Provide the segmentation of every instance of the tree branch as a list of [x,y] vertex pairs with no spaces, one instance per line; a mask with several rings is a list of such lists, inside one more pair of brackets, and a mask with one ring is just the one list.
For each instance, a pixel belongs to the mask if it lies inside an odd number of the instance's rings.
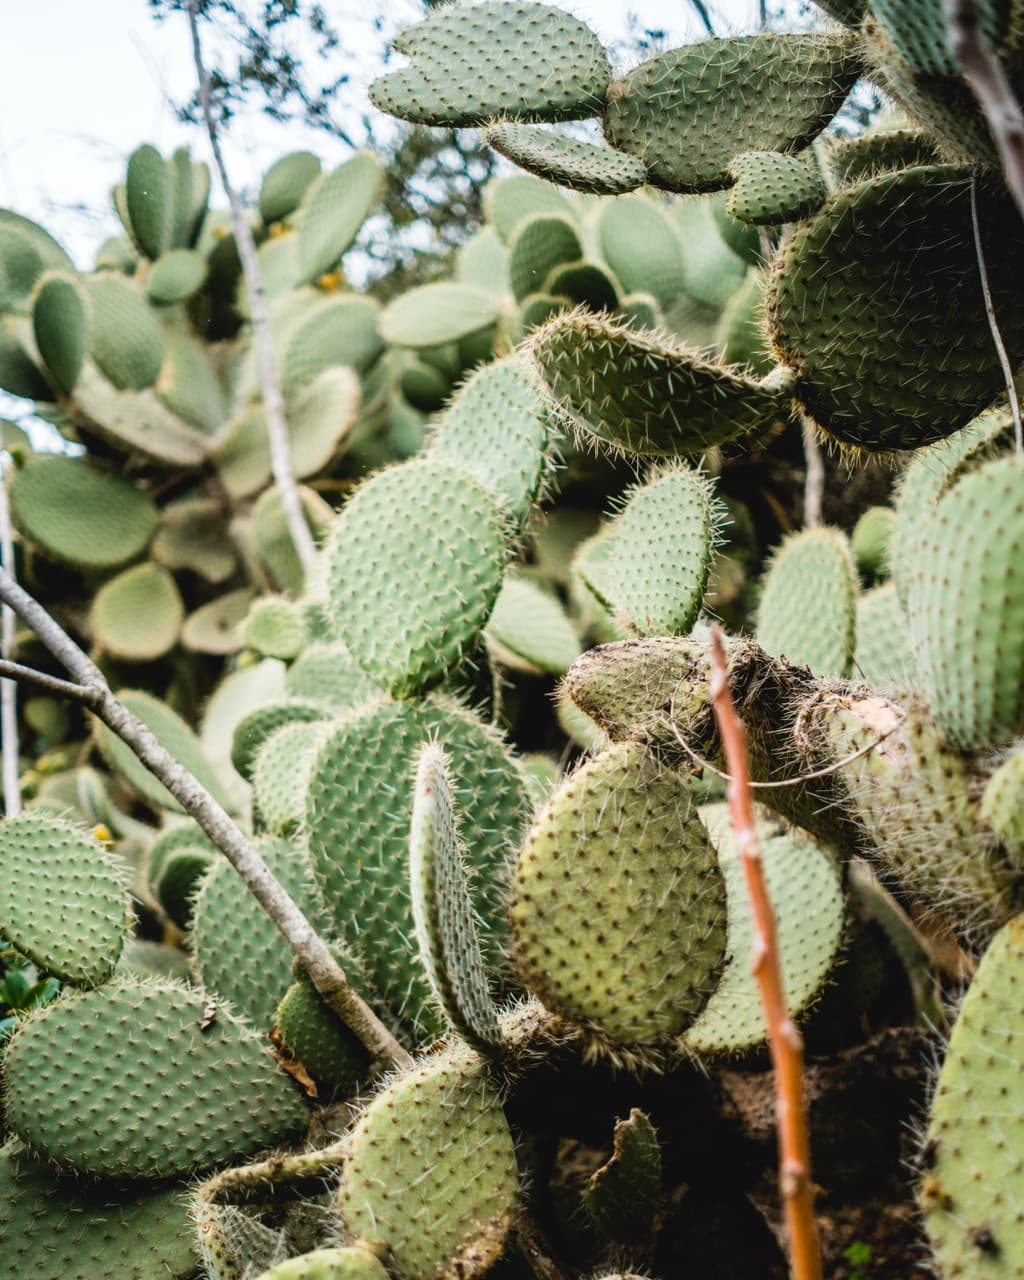
[[92,707],[98,702],[95,690],[90,686],[86,686],[64,680],[15,662],[0,659],[0,677],[5,677],[8,681],[22,683],[39,689],[53,696],[62,698]]
[[280,495],[287,526],[304,572],[307,576],[315,561],[316,548],[306,520],[291,465],[288,429],[272,341],[264,287],[254,238],[240,200],[230,181],[211,104],[209,76],[203,62],[197,15],[199,0],[189,0],[188,11],[194,62],[199,84],[199,97],[216,167],[229,202],[237,246],[246,282],[264,406],[274,483]]
[[825,477],[824,459],[814,425],[806,415],[801,415],[801,422],[806,469],[804,491],[804,524],[806,528],[817,528],[822,522],[822,512]]
[[1024,219],[1024,116],[1002,64],[988,45],[981,28],[975,0],[946,0],[949,48],[961,71],[962,76],[978,101],[997,149],[1007,185],[1020,213]]
[[[17,715],[17,689],[13,679],[0,679],[0,768],[2,775],[4,814],[8,817],[16,816],[21,810],[19,754],[19,731]],[[15,571],[14,546],[9,504],[5,481],[4,452],[0,449],[0,564],[13,578]],[[0,610],[0,665],[6,667],[14,650],[16,625],[14,612],[5,603]]]
[[348,982],[347,977],[313,927],[249,841],[213,797],[162,746],[148,727],[115,697],[99,669],[36,600],[0,568],[0,596],[35,633],[85,689],[94,714],[131,748],[135,755],[168,790],[231,862],[252,894],[263,907],[304,967],[325,1001],[353,1031],[380,1065],[404,1067],[412,1064],[410,1056]]
[[794,1280],[822,1280],[821,1252],[813,1206],[813,1190],[810,1175],[810,1153],[803,1078],[803,1040],[788,1010],[781,968],[775,917],[762,864],[760,844],[754,820],[745,731],[736,711],[728,685],[726,658],[721,629],[716,625],[711,632],[711,695],[731,779],[727,795],[736,844],[742,862],[754,926],[753,969],[760,992],[774,1069],[780,1162],[780,1188],[787,1230]]
[[1022,428],[1021,411],[1013,372],[995,313],[981,235],[977,204],[977,179],[972,176],[970,190],[971,219],[979,276],[989,328],[1004,377],[1015,433],[1015,449],[1018,454],[1024,453],[1024,432]]

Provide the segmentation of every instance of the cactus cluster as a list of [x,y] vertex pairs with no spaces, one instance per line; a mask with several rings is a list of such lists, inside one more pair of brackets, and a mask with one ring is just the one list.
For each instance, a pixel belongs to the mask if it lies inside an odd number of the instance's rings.
[[[1021,1136],[1014,992],[1024,896],[1024,592],[1020,558],[1024,481],[978,273],[979,244],[1010,361],[1024,357],[1024,320],[1012,275],[1024,237],[931,2],[830,6],[839,23],[814,34],[715,38],[663,53],[623,76],[585,23],[549,5],[486,0],[440,8],[396,41],[408,63],[371,87],[375,105],[422,126],[486,126],[486,141],[528,172],[497,178],[448,278],[380,303],[345,284],[344,259],[381,190],[381,165],[361,152],[328,174],[304,151],[268,170],[253,214],[297,477],[318,557],[303,574],[273,485],[246,288],[228,220],[209,208],[206,168],[141,146],[114,196],[125,229],[82,274],[41,227],[0,212],[0,387],[29,398],[75,450],[44,454],[5,428],[21,576],[88,646],[125,704],[235,818],[411,1061],[388,1076],[332,1009],[218,848],[112,732],[39,695],[23,705],[24,813],[0,823],[0,962],[59,980],[60,999],[15,1013],[1,1062],[0,1220],[22,1271],[38,1275],[236,1280],[422,1280],[511,1275],[545,1235],[567,1276],[675,1275],[684,1254],[767,1277],[786,1273],[754,1174],[767,1029],[749,962],[754,927],[722,793],[706,624],[725,619],[730,684],[746,729],[789,1006],[824,1078],[833,1060],[870,1063],[973,971],[935,1085],[918,1189],[939,1273],[964,1280],[1020,1275]],[[833,524],[794,529],[772,489],[775,464],[792,467],[800,417],[845,447],[848,462],[872,452],[903,475],[847,502],[827,490]],[[869,64],[905,112],[846,140],[823,133]],[[983,28],[1014,79],[1020,18],[1013,7],[984,9]],[[597,116],[607,146],[547,126]],[[41,661],[27,632],[15,656]]]

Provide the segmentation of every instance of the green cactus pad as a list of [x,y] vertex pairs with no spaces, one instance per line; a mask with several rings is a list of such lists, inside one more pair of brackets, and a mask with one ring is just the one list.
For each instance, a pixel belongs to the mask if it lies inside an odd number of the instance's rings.
[[505,864],[508,852],[516,843],[529,810],[524,778],[499,737],[472,714],[448,701],[411,703],[379,703],[344,719],[319,751],[307,792],[306,833],[314,870],[335,918],[337,934],[356,946],[377,991],[411,1023],[433,1011],[433,1001],[412,944],[414,930],[408,880],[408,846],[411,817],[413,768],[422,746],[433,736],[444,745],[459,783],[458,801],[463,811],[473,900],[483,926],[482,943],[488,966],[497,970],[505,932],[504,909]]
[[375,155],[367,151],[358,151],[338,168],[309,187],[297,211],[298,229],[297,255],[299,274],[296,284],[311,283],[334,267],[352,243],[361,226],[380,196],[384,183],[383,167]]
[[849,673],[856,640],[856,610],[858,579],[847,537],[836,529],[822,527],[803,531],[787,538],[776,552],[764,581],[758,612],[756,639],[768,653],[788,659],[792,664],[809,666],[816,675],[844,676]]
[[504,245],[493,227],[485,225],[472,235],[457,251],[454,277],[457,283],[485,289],[502,297],[509,292],[507,276],[507,253]]
[[272,703],[255,708],[241,719],[234,730],[231,752],[231,760],[234,767],[242,777],[251,782],[254,763],[259,749],[273,731],[289,723],[324,721],[330,717],[330,708],[320,703],[296,698],[287,702]]
[[374,1254],[361,1248],[353,1247],[319,1249],[287,1260],[278,1264],[260,1275],[256,1280],[389,1280],[388,1273]]
[[10,491],[15,522],[25,536],[54,558],[86,569],[111,569],[143,553],[158,524],[157,510],[143,490],[122,477],[96,469],[83,460],[59,455],[36,455],[15,473]]
[[[842,944],[846,911],[840,871],[835,859],[805,836],[796,834],[772,837],[762,844],[762,862],[778,931],[780,959],[789,1013],[798,1018],[823,991]],[[730,833],[718,841],[728,895],[728,948],[730,959],[717,988],[702,1013],[682,1037],[681,1046],[700,1054],[741,1053],[764,1043],[767,1034],[758,986],[753,971],[754,927],[742,864]]]
[[653,295],[641,293],[632,293],[623,297],[620,310],[625,322],[639,330],[655,330],[664,328],[664,319],[656,299]]
[[728,214],[746,224],[757,226],[771,226],[799,220],[816,211],[825,201],[828,190],[819,173],[803,158],[770,151],[751,151],[735,156],[729,165],[729,171],[735,182],[729,193],[727,207]]
[[[839,194],[789,238],[777,256],[766,300],[769,334],[776,351],[799,375],[796,396],[820,427],[845,444],[876,450],[912,449],[954,433],[987,406],[1003,388],[1003,376],[993,350],[980,282],[971,221],[971,178],[967,171],[950,166],[918,167],[873,178]],[[1024,357],[1024,313],[1013,280],[1013,265],[1024,250],[1024,230],[1012,202],[978,185],[978,213],[994,308],[1012,362]]]
[[243,624],[253,601],[253,592],[246,587],[219,596],[196,610],[185,620],[181,633],[181,644],[195,652],[223,655],[234,654],[244,645]]
[[32,312],[33,333],[39,354],[59,391],[66,395],[72,392],[80,374],[87,350],[87,310],[82,291],[76,278],[65,273],[52,273],[42,278],[34,298]]
[[[229,809],[233,807],[220,777],[206,756],[198,739],[189,727],[170,707],[144,691],[120,690],[118,696],[123,705],[146,725],[178,764],[187,769],[214,798]],[[181,812],[181,807],[166,788],[148,770],[129,747],[104,724],[97,722],[96,731],[99,747],[111,768],[155,808]]]
[[213,853],[217,849],[194,820],[187,818],[177,818],[169,822],[152,841],[145,855],[145,875],[151,886],[158,881],[164,862],[176,851],[191,848],[201,848]]
[[[213,864],[196,898],[193,913],[192,940],[196,969],[206,991],[227,1001],[258,1028],[270,1030],[278,1004],[292,984],[291,967],[293,954],[274,924],[227,860],[222,858]],[[307,856],[301,847],[279,839],[263,838],[257,842],[257,851],[318,931],[324,931],[326,919],[322,900],[313,883]]]
[[[505,537],[500,511],[487,491],[468,473],[427,457],[377,473],[349,499],[334,528],[328,549],[330,609],[336,626],[353,657],[371,677],[400,697],[418,692],[455,667],[481,631],[497,597],[504,573]],[[422,592],[424,582],[431,584],[430,594]]]
[[866,592],[858,599],[856,619],[856,648],[851,675],[866,681],[875,688],[902,687],[912,683],[913,661],[907,634],[907,621],[892,583],[885,583]]
[[508,266],[510,285],[517,302],[521,302],[530,294],[539,291],[552,272],[561,265],[579,260],[585,255],[579,225],[570,217],[559,214],[536,214],[523,221],[516,229],[510,248]]
[[729,185],[728,163],[739,153],[755,150],[795,152],[807,144],[832,120],[861,71],[856,42],[845,32],[818,35],[765,35],[707,40],[658,55],[609,86],[604,118],[605,136],[614,147],[644,159],[652,184],[683,192],[710,191]]
[[466,1280],[482,1276],[500,1256],[518,1210],[519,1182],[515,1148],[497,1091],[488,1076],[483,1059],[458,1044],[430,1058],[397,1079],[375,1097],[351,1130],[336,1205],[345,1239],[373,1249],[393,1280],[437,1280],[456,1275]]
[[474,1048],[491,1053],[502,1044],[497,1012],[489,987],[466,874],[466,851],[461,835],[448,759],[442,746],[429,742],[422,750],[417,765],[410,833],[409,860],[410,893],[417,949],[435,997],[452,1029]]
[[74,394],[75,406],[87,419],[90,429],[120,452],[138,453],[160,465],[167,467],[199,467],[206,462],[208,433],[197,429],[168,408],[153,390],[138,392],[120,391],[98,373],[95,367],[87,361],[76,385]]
[[760,382],[704,359],[685,348],[602,317],[578,312],[557,316],[530,337],[526,346],[556,411],[565,416],[576,430],[617,452],[647,456],[667,456],[698,452],[763,428],[777,418],[786,416],[793,383],[789,377],[772,375]]
[[1024,854],[1024,775],[1024,750],[1018,748],[992,774],[985,786],[980,803],[979,814],[983,822],[998,835],[1018,863]]
[[554,121],[580,119],[599,113],[612,73],[608,55],[595,34],[582,21],[554,7],[506,0],[489,0],[472,6],[443,9],[401,35],[394,46],[412,60],[412,65],[376,80],[370,85],[370,101],[380,110],[414,123],[460,127],[481,125],[505,114],[523,121]]
[[155,660],[173,648],[179,637],[184,617],[184,606],[174,578],[164,567],[148,562],[127,569],[106,583],[95,596],[90,613],[90,621],[95,642],[114,658],[131,662],[146,662]]
[[157,977],[188,983],[190,977],[190,963],[188,955],[178,947],[137,939],[130,939],[125,945],[115,970],[116,976],[137,979]]
[[386,309],[381,318],[380,329],[382,336],[391,344],[416,348],[431,347],[458,340],[495,323],[499,316],[501,299],[481,288],[445,282],[421,285],[397,297]]
[[545,292],[554,296],[566,296],[573,302],[593,311],[615,311],[619,303],[619,289],[603,264],[595,261],[581,260],[557,267],[548,275],[543,287]]
[[164,306],[184,301],[196,294],[204,285],[207,273],[207,264],[204,255],[194,250],[183,248],[176,248],[167,251],[154,263],[145,280],[146,295],[149,302],[155,305]]
[[324,1002],[310,981],[301,979],[287,991],[275,1014],[275,1042],[286,1049],[303,1067],[316,1085],[319,1097],[324,1101],[353,1095],[366,1078],[370,1065],[369,1054],[359,1040]]
[[624,508],[615,521],[607,569],[615,585],[613,602],[616,615],[627,622],[631,630],[640,635],[687,634],[699,615],[724,514],[723,505],[715,499],[710,481],[700,473],[682,467],[669,470],[629,492]]
[[31,241],[17,230],[0,224],[0,311],[14,310],[31,293],[35,283],[44,270],[42,258]]
[[662,1155],[656,1132],[647,1114],[634,1107],[628,1117],[615,1124],[612,1157],[589,1178],[583,1197],[583,1208],[591,1223],[605,1239],[627,1243],[646,1244],[656,1235],[659,1215],[664,1211],[663,1170]]
[[[259,559],[266,571],[272,585],[293,596],[301,595],[305,581],[305,575],[297,555],[284,515],[280,495],[275,486],[265,490],[254,506],[251,514],[253,542]],[[334,513],[321,497],[310,489],[300,486],[299,494],[306,519],[316,544],[321,545],[334,521]]]
[[889,170],[896,170],[937,163],[939,159],[934,140],[926,134],[910,128],[874,126],[860,136],[837,138],[828,153],[828,165],[838,186],[847,186]]
[[21,330],[18,318],[0,316],[0,389],[22,398],[44,401],[54,400],[54,396],[46,377],[25,348],[27,335]]
[[317,703],[337,713],[361,707],[385,697],[384,690],[374,682],[356,665],[343,645],[336,643],[311,644],[289,668],[286,677],[286,685],[292,697]]
[[887,575],[888,547],[896,519],[895,512],[889,507],[875,506],[867,509],[859,518],[851,536],[851,546],[858,570],[868,578],[883,578]]
[[118,389],[140,391],[152,386],[159,375],[164,355],[163,332],[156,315],[133,286],[120,275],[102,274],[83,281],[89,312],[89,346],[91,356],[106,378]]
[[30,241],[39,255],[45,268],[59,271],[74,272],[74,263],[60,244],[43,228],[30,219],[9,209],[0,208],[0,227],[16,231]]
[[563,675],[582,650],[579,635],[556,596],[526,576],[510,574],[505,580],[487,624],[485,634],[492,656],[502,665],[534,674]]
[[726,888],[713,845],[697,814],[686,775],[664,767],[638,743],[611,746],[568,778],[535,820],[517,861],[511,910],[513,954],[523,981],[550,1009],[581,1025],[606,1049],[663,1044],[684,1031],[701,1012],[714,990],[726,960]]
[[537,178],[523,175],[513,175],[492,180],[485,188],[483,202],[487,221],[503,244],[510,245],[518,226],[526,218],[536,213],[561,214],[576,217],[574,207],[562,193],[548,183]]
[[152,1280],[157,1274],[164,1280],[186,1280],[194,1274],[196,1259],[192,1246],[195,1231],[188,1214],[187,1191],[177,1186],[155,1189],[98,1182],[75,1177],[55,1177],[52,1168],[34,1158],[14,1139],[0,1148],[0,1231],[4,1239],[5,1263],[12,1277],[30,1277],[34,1280]]
[[1019,1132],[1024,1119],[1018,1080],[1024,1046],[1021,1042],[1019,985],[1024,978],[1024,917],[1019,916],[1005,925],[985,953],[962,1004],[949,1042],[932,1103],[926,1139],[926,1162],[918,1195],[932,1249],[944,1275],[1012,1280],[1020,1278],[1024,1247],[1018,1207],[1022,1195]]
[[518,166],[549,182],[589,194],[604,195],[620,194],[635,190],[647,181],[647,170],[642,160],[615,150],[576,139],[536,125],[503,122],[489,126],[485,134],[487,144]]
[[723,308],[715,337],[722,361],[726,364],[743,368],[756,375],[764,376],[775,366],[764,334],[764,296],[765,282],[763,274],[757,270],[749,271],[742,283]]
[[[160,981],[138,982],[123,980],[94,992],[68,995],[21,1023],[5,1053],[6,1108],[9,1127],[29,1148],[62,1168],[113,1178],[169,1178],[250,1153],[301,1133],[309,1115],[290,1079],[278,1069],[255,1033],[221,1009],[204,1031],[205,995]],[[81,1062],[80,1071],[69,1073],[69,1063]]]
[[251,779],[256,807],[267,829],[274,834],[284,836],[293,833],[302,821],[305,807],[305,792],[316,751],[329,732],[329,726],[321,722],[291,722],[272,731],[262,744],[253,763]]
[[244,624],[244,636],[247,647],[264,656],[290,660],[295,658],[301,653],[309,639],[305,616],[300,606],[282,597],[268,596],[257,599],[250,609]]
[[138,148],[129,158],[124,191],[124,207],[127,218],[126,227],[143,255],[155,261],[167,247],[171,228],[172,203],[171,178],[167,164],[155,147],[147,144]]
[[[936,0],[902,0],[901,4],[889,0],[869,0],[872,15],[883,24],[902,55],[920,76],[955,76],[959,70],[957,60],[950,48],[947,16],[941,3]],[[978,6],[976,18],[982,37],[989,48],[997,52],[1005,44],[1012,6],[998,0],[986,0]]]
[[940,501],[927,532],[918,545],[918,564],[910,580],[907,610],[916,668],[940,733],[950,742],[966,750],[1000,744],[1024,729],[1024,581],[1021,576],[1019,548],[1024,540],[1024,463],[1013,455],[987,463],[962,478]]
[[0,934],[43,970],[71,984],[84,987],[98,986],[110,976],[117,962],[127,930],[128,914],[125,874],[104,847],[81,825],[41,808],[0,821]]
[[258,198],[258,208],[264,224],[268,225],[287,217],[298,207],[311,183],[321,174],[321,160],[311,152],[299,151],[287,154],[273,164],[263,177]]
[[325,369],[344,365],[363,373],[378,356],[383,345],[378,329],[380,316],[380,306],[370,298],[343,295],[318,300],[302,310],[298,319],[291,325],[285,325],[281,371],[282,390],[289,404],[300,399],[302,394]]
[[651,200],[635,195],[602,203],[597,224],[601,253],[625,293],[642,293],[654,296],[660,305],[668,307],[683,290],[685,278],[683,246],[674,226],[662,208]]
[[524,364],[514,356],[479,368],[463,385],[447,411],[439,421],[430,440],[430,457],[470,472],[502,508],[507,511],[520,523],[525,521],[537,499],[550,464],[551,449],[549,424],[544,406]]
[[[743,254],[726,239],[722,227],[728,212],[715,211],[722,202],[714,197],[693,196],[676,202],[671,208],[685,248],[685,284],[690,303],[688,310],[700,316],[702,309],[711,309],[717,313],[736,292],[744,280],[750,255]],[[732,218],[729,223],[734,229],[745,225]],[[689,339],[699,346],[699,338]]]
[[188,930],[191,922],[194,896],[198,889],[203,877],[215,860],[216,854],[204,848],[187,846],[175,850],[167,856],[162,865],[159,877],[153,885],[154,895],[169,919],[182,930]]

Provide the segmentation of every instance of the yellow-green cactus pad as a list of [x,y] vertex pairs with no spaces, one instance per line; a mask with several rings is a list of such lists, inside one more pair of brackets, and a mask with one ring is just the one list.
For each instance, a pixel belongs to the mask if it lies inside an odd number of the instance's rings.
[[90,621],[95,642],[112,657],[131,662],[150,662],[162,656],[175,646],[180,634],[184,617],[184,606],[173,575],[166,568],[147,562],[128,569],[104,584],[94,599],[90,613]]

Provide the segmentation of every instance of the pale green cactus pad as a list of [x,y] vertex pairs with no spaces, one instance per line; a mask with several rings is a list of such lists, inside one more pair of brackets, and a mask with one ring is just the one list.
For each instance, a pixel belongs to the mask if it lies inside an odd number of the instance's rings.
[[895,586],[887,582],[864,593],[857,601],[856,624],[856,646],[851,674],[866,681],[876,688],[900,687],[913,683],[914,664],[907,634],[907,619],[900,605]]
[[541,213],[531,216],[518,225],[510,246],[508,265],[510,286],[516,301],[521,303],[527,296],[543,289],[551,273],[564,264],[576,262],[585,256],[580,230],[575,220],[565,215]]
[[295,832],[302,821],[305,809],[306,788],[316,752],[330,731],[329,722],[300,722],[286,724],[273,730],[259,748],[252,766],[252,784],[256,809],[267,830],[276,835],[287,836]]
[[661,306],[668,307],[683,290],[685,281],[684,247],[673,222],[658,204],[641,196],[628,196],[621,199],[601,203],[597,226],[602,256],[627,295],[638,293],[653,296]]
[[411,59],[412,65],[373,81],[369,99],[379,109],[414,123],[460,127],[480,125],[505,114],[522,121],[555,121],[585,118],[599,112],[612,72],[608,56],[598,38],[584,23],[558,8],[510,0],[487,0],[480,4],[437,11],[425,21],[402,32],[394,47]]
[[420,286],[401,295],[388,306],[381,318],[380,328],[382,336],[393,345],[417,348],[427,348],[458,340],[493,325],[498,319],[501,308],[501,298],[487,290],[468,285],[440,282]]
[[310,184],[298,209],[298,239],[296,247],[299,275],[296,284],[310,283],[332,269],[350,246],[364,221],[380,196],[384,182],[384,171],[378,158],[369,151],[359,151],[330,174]]
[[172,202],[172,178],[164,159],[156,148],[146,143],[129,156],[124,191],[124,212],[127,216],[126,227],[141,252],[152,260],[156,260],[167,246],[171,230]]
[[340,1247],[319,1249],[281,1262],[259,1276],[256,1280],[389,1280],[388,1274],[375,1254],[359,1247]]
[[1024,979],[1024,917],[1018,916],[1004,925],[987,950],[962,1003],[949,1041],[932,1104],[919,1197],[934,1255],[944,1275],[973,1279],[1018,1280],[1024,1273],[1024,1241],[1018,1207],[1023,1194],[1020,1133],[1024,1122],[1019,1077],[1024,1048],[1020,1023],[1021,983]]
[[980,817],[1001,839],[1018,863],[1024,856],[1024,751],[1018,747],[992,774],[985,786],[979,809]]
[[503,122],[489,126],[485,134],[487,144],[518,166],[547,181],[579,191],[599,195],[620,194],[634,190],[647,181],[647,171],[642,159],[609,148],[582,141],[536,125]]
[[7,1122],[26,1146],[62,1168],[105,1177],[166,1178],[204,1168],[300,1134],[308,1114],[294,1083],[275,1065],[255,1032],[221,1009],[204,1029],[206,996],[165,982],[123,980],[93,992],[68,995],[23,1022],[9,1042],[4,1060]]
[[81,825],[47,810],[25,812],[0,822],[0,932],[14,947],[47,972],[75,986],[94,987],[107,980],[116,965],[127,931],[129,912],[126,875],[106,849]]
[[95,596],[90,614],[90,620],[96,644],[115,658],[133,662],[152,662],[172,649],[179,638],[184,618],[184,606],[173,575],[161,566],[147,562],[127,569],[106,583]]
[[501,1254],[515,1217],[520,1193],[515,1148],[499,1097],[482,1058],[458,1043],[429,1058],[382,1090],[364,1111],[351,1132],[335,1206],[346,1241],[368,1247],[382,1260],[392,1280],[438,1280],[455,1275],[471,1280],[486,1273]]
[[484,192],[484,210],[487,222],[504,245],[510,245],[519,224],[530,215],[538,213],[559,213],[577,217],[574,207],[564,195],[548,183],[537,178],[524,175],[511,175],[490,181]]
[[258,198],[258,205],[262,221],[268,225],[287,217],[297,208],[310,185],[320,174],[321,162],[318,157],[307,151],[290,152],[282,157],[269,168],[263,178]]
[[506,578],[487,624],[485,636],[492,657],[501,665],[530,674],[564,675],[583,648],[575,627],[555,595],[530,578],[510,573]]
[[140,391],[153,386],[159,374],[164,354],[163,332],[159,320],[137,289],[121,276],[101,274],[83,281],[89,314],[88,336],[90,353],[97,366],[109,381],[120,390]]
[[398,696],[410,695],[434,683],[455,666],[477,638],[497,597],[504,573],[505,535],[501,513],[488,492],[467,472],[426,457],[375,474],[349,500],[336,523],[328,549],[330,608],[336,627],[353,657],[372,678]]
[[699,817],[686,775],[663,766],[638,743],[625,743],[608,748],[566,780],[535,820],[516,865],[511,910],[513,954],[524,982],[551,1010],[582,1026],[595,1045],[615,1054],[621,1048],[664,1044],[685,1030],[700,1013],[715,989],[726,959],[726,889],[714,847]]

